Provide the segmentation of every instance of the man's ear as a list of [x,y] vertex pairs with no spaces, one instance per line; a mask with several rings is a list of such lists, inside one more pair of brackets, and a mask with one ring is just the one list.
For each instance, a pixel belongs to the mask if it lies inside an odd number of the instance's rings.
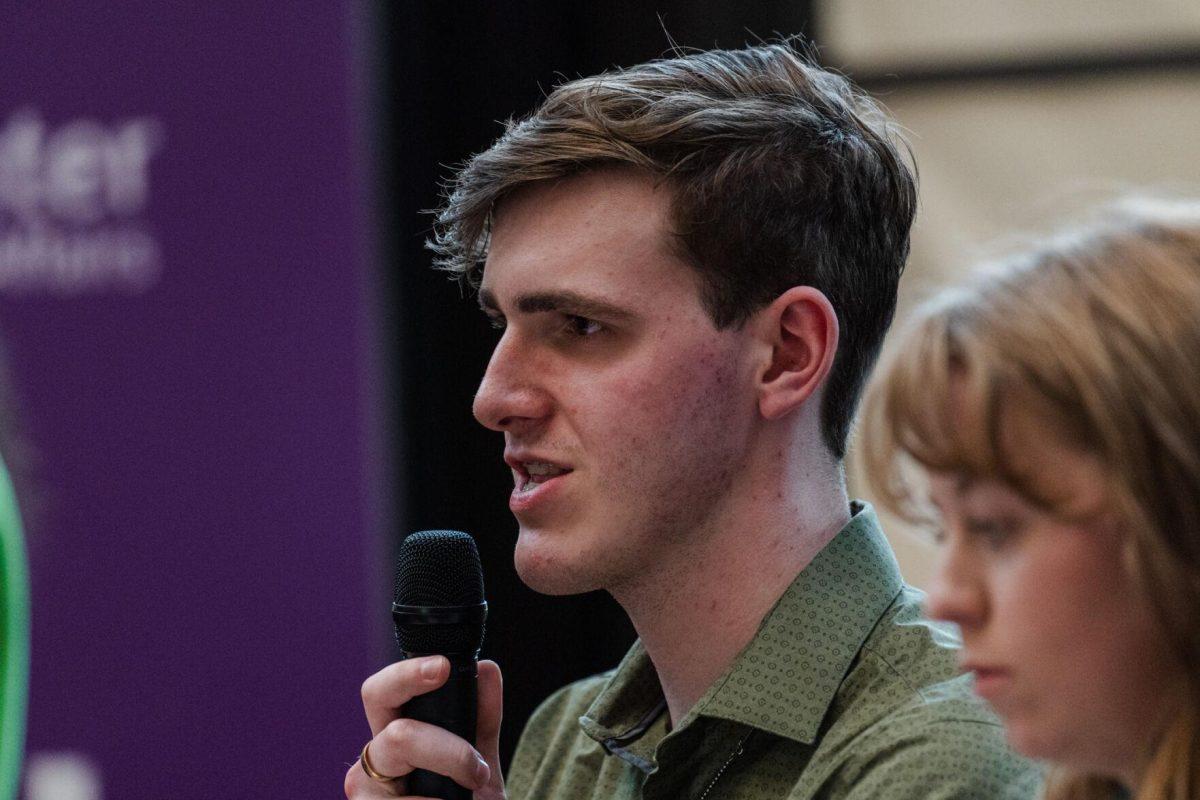
[[839,323],[831,303],[823,293],[813,287],[797,286],[786,291],[760,312],[758,322],[765,343],[770,345],[770,358],[761,371],[758,381],[758,399],[760,412],[766,419],[777,419],[785,416],[815,394],[824,383],[832,367],[839,342]]

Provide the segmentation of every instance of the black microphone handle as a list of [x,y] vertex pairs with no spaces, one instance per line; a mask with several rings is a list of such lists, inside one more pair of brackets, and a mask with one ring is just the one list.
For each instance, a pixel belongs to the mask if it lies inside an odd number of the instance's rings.
[[[475,747],[478,705],[477,660],[474,656],[449,656],[450,674],[445,684],[434,691],[413,697],[403,706],[403,716],[441,727],[459,736]],[[450,778],[430,771],[417,769],[406,777],[406,790],[408,794],[448,800],[472,800],[473,791],[461,786]],[[432,654],[405,653],[407,657]]]

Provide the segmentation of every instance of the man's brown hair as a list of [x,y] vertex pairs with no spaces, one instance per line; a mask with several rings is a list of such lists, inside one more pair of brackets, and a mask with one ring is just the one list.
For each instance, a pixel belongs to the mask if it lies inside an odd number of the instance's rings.
[[839,318],[841,338],[821,409],[822,434],[830,452],[841,459],[861,389],[894,314],[897,284],[909,251],[909,231],[916,207],[916,183],[902,141],[879,106],[841,77],[818,67],[788,42],[734,50],[694,52],[558,85],[529,117],[508,122],[505,133],[488,149],[470,159],[451,181],[430,242],[439,266],[476,286],[486,257],[493,212],[504,196],[530,183],[609,166],[634,166],[666,182],[671,190],[672,235],[679,254],[700,274],[702,301],[717,327],[738,326],[792,285],[809,285],[825,293]]

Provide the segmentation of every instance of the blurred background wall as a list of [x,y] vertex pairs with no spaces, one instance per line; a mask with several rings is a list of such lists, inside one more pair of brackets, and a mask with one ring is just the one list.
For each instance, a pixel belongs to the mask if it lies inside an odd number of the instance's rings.
[[[823,61],[847,72],[886,104],[907,132],[920,172],[921,207],[914,229],[912,252],[901,292],[898,326],[912,306],[978,262],[1001,254],[1099,203],[1128,192],[1200,196],[1200,3],[1163,0],[1134,4],[1110,0],[1020,0],[1000,4],[983,0],[825,0],[816,7]],[[909,581],[924,585],[934,556],[925,535],[886,513],[884,519]],[[871,496],[850,455],[851,480],[860,494]]]
[[[603,595],[547,599],[520,586],[510,561],[516,527],[505,505],[511,479],[500,458],[501,438],[473,422],[469,404],[496,335],[457,286],[431,271],[423,241],[449,167],[484,147],[558,81],[662,55],[670,37],[684,47],[736,46],[782,33],[813,37],[826,64],[843,69],[881,97],[909,131],[922,176],[922,204],[901,309],[963,269],[998,236],[1035,227],[1129,185],[1200,192],[1195,146],[1200,101],[1200,9],[1190,2],[1024,2],[843,0],[730,4],[709,0],[572,5],[535,0],[498,3],[355,2],[197,6],[132,1],[104,6],[75,1],[48,8],[9,4],[0,16],[0,338],[5,360],[0,449],[11,463],[26,514],[34,593],[32,688],[25,797],[34,800],[338,796],[343,773],[368,735],[357,701],[362,678],[394,657],[387,613],[391,549],[406,532],[433,527],[463,528],[479,540],[492,609],[485,652],[506,667],[506,755],[533,706],[562,683],[613,666],[633,636],[620,611]],[[910,581],[924,582],[931,553],[896,522],[889,527]]]
[[367,614],[387,596],[383,550],[384,367],[367,215],[365,128],[354,14],[367,10],[345,3],[309,3],[297,14],[275,3],[202,4],[68,1],[49,4],[4,4],[0,25],[0,335],[7,355],[6,457],[11,464],[25,514],[33,594],[31,689],[24,796],[28,799],[334,797],[364,735],[358,685],[385,653],[386,621]]

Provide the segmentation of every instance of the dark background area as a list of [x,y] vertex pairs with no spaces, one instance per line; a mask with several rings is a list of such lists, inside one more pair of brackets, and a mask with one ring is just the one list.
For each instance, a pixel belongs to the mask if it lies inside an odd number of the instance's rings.
[[430,527],[470,531],[479,543],[491,609],[483,655],[497,660],[505,672],[505,722],[500,751],[506,765],[529,713],[553,690],[573,680],[616,666],[635,635],[617,605],[603,592],[573,597],[543,597],[522,586],[511,564],[516,525],[506,506],[512,477],[501,459],[502,437],[479,426],[471,417],[471,400],[497,337],[469,295],[430,267],[430,254],[422,247],[432,219],[421,211],[439,203],[439,183],[452,174],[452,166],[486,147],[503,131],[502,120],[530,112],[546,91],[564,80],[663,56],[672,41],[685,48],[735,47],[779,35],[806,34],[814,29],[810,1],[760,2],[749,6],[714,2],[670,2],[653,5],[626,0],[578,7],[541,0],[502,3],[394,2],[377,5],[377,61],[382,77],[377,113],[376,147],[382,161],[378,225],[384,250],[394,352],[393,452],[401,454],[395,468],[397,536]]

